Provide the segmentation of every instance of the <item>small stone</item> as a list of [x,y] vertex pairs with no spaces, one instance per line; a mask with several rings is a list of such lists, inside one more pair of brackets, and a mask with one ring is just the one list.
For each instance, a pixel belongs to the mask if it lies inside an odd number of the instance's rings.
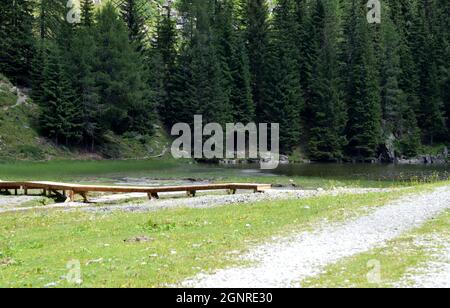
[[127,243],[143,243],[152,242],[154,239],[144,236],[139,236],[137,237],[130,238],[124,241]]
[[86,264],[86,266],[93,264],[96,264],[101,263],[105,260],[102,258],[98,258],[100,259],[92,260],[88,261]]
[[58,284],[57,282],[52,282],[50,283],[49,283],[45,285],[44,284],[44,288],[53,288],[59,285]]

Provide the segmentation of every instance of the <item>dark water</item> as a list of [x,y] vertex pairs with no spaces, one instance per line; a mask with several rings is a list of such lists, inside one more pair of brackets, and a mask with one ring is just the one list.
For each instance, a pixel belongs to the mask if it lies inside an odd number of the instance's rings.
[[291,176],[298,176],[315,177],[345,179],[385,180],[413,179],[416,178],[423,179],[437,177],[443,179],[447,179],[450,174],[450,165],[390,165],[368,164],[300,164],[298,165],[291,165],[281,166],[276,170],[271,172],[277,174]]
[[[426,180],[449,179],[450,175],[450,165],[394,165],[372,164],[292,164],[279,166],[276,170],[260,170],[257,165],[245,165],[230,167],[224,167],[228,172],[230,168],[242,174],[265,176],[272,176],[281,175],[294,177],[295,176],[349,180],[373,180],[377,181],[384,180],[388,181],[395,180],[395,181],[402,180],[408,181],[413,180]],[[222,168],[212,168],[216,173]]]

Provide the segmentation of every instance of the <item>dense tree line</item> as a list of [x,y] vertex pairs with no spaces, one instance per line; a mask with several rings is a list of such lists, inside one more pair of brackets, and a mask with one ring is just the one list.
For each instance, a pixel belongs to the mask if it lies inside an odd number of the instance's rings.
[[[383,150],[393,144],[398,154],[410,157],[417,155],[422,145],[450,141],[450,45],[449,4],[447,0],[383,0],[382,24],[369,24],[367,18],[367,0],[197,0],[155,1],[158,14],[148,14],[148,0],[113,0],[96,9],[91,0],[81,0],[81,16],[77,16],[64,0],[16,0],[0,2],[0,71],[16,83],[33,87],[33,100],[41,105],[40,127],[44,135],[60,143],[88,147],[93,150],[107,132],[111,131],[119,135],[132,132],[151,136],[158,118],[168,127],[178,122],[192,123],[194,114],[202,114],[205,122],[275,122],[281,125],[280,140],[282,152],[289,153],[298,146],[303,147],[314,161],[337,161],[347,158],[370,160],[378,157]],[[77,23],[67,23],[67,17],[79,19]]]

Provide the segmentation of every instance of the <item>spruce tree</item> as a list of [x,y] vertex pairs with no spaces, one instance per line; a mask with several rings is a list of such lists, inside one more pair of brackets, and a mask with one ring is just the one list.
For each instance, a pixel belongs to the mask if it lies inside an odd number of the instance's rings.
[[194,114],[202,114],[205,122],[212,123],[214,122],[223,124],[228,122],[230,118],[229,96],[223,86],[224,82],[223,78],[220,54],[218,52],[210,17],[214,15],[214,0],[196,0],[194,1],[183,1],[181,6],[185,22],[183,26],[183,41],[178,63],[178,67],[175,80],[175,95],[174,100],[176,105],[177,113],[176,119],[179,121],[192,124]]
[[255,109],[252,98],[251,80],[249,62],[245,42],[245,33],[242,29],[242,25],[237,15],[238,11],[234,8],[233,1],[227,0],[222,2],[218,2],[215,7],[214,30],[218,55],[220,59],[222,70],[222,87],[229,99],[232,112],[230,120],[241,123],[248,123],[254,121],[255,114]]
[[41,40],[48,39],[53,39],[56,37],[58,30],[62,24],[62,23],[66,22],[66,18],[65,14],[67,1],[65,0],[39,0],[38,13],[38,26],[39,36]]
[[30,81],[31,66],[33,57],[35,44],[33,34],[33,28],[34,18],[33,14],[34,8],[34,1],[28,0],[17,0],[13,1],[2,1],[0,4],[0,71],[4,74],[14,83],[29,85]]
[[89,28],[93,26],[94,22],[94,5],[92,0],[82,0],[80,1],[81,15],[81,22],[82,26]]
[[128,29],[128,34],[130,42],[135,45],[137,50],[142,53],[146,47],[146,30],[145,19],[143,16],[144,2],[139,0],[123,0],[120,7],[121,11],[121,16],[125,23]]
[[43,87],[44,77],[43,73],[45,68],[48,56],[48,43],[44,40],[39,40],[36,44],[35,54],[33,58],[31,70],[32,90],[31,97],[35,102],[39,104],[43,102]]
[[253,101],[251,83],[250,67],[243,34],[237,33],[234,38],[232,49],[232,53],[230,61],[230,69],[232,80],[230,96],[230,104],[232,109],[234,122],[246,124],[255,121],[255,106]]
[[40,126],[44,135],[54,140],[56,144],[62,143],[68,145],[74,140],[79,139],[79,123],[77,123],[78,115],[79,111],[75,109],[76,104],[74,103],[76,99],[69,77],[63,63],[63,58],[57,45],[51,43],[48,50],[48,59],[45,66],[43,74],[42,93],[40,121]]
[[446,135],[446,130],[444,114],[444,103],[440,94],[439,82],[438,59],[436,37],[436,33],[434,33],[434,18],[436,13],[433,3],[426,1],[419,1],[418,6],[418,12],[413,29],[414,39],[413,43],[415,60],[417,64],[419,79],[418,94],[420,101],[417,112],[420,126],[422,130],[425,141],[429,144],[433,144],[436,139],[441,138]]
[[266,79],[268,73],[266,64],[269,40],[268,4],[266,0],[245,0],[245,27],[247,43],[247,50],[249,59],[252,87],[252,94],[258,121],[262,122],[264,117],[263,104]]
[[309,103],[310,119],[311,126],[308,135],[308,148],[311,159],[319,161],[340,161],[343,157],[343,151],[346,141],[344,129],[346,121],[345,106],[341,96],[338,80],[338,64],[336,55],[337,45],[336,14],[326,8],[323,0],[315,0],[311,19],[312,21],[312,35],[314,42],[310,55],[312,64],[311,69],[312,74],[310,82],[307,87],[311,99]]
[[370,31],[366,18],[365,6],[361,5],[361,0],[353,0],[347,4],[344,26],[343,57],[344,66],[341,73],[344,80],[344,85],[345,97],[348,107],[348,121],[346,130],[349,143],[347,149],[350,156],[362,160],[372,160],[376,158],[381,139],[381,101],[380,96],[379,81],[377,77],[377,64],[374,54]]
[[437,45],[436,49],[437,53],[437,58],[438,74],[441,97],[441,99],[444,103],[445,115],[447,122],[447,134],[443,136],[446,141],[450,141],[450,116],[450,2],[443,0],[437,0],[436,7],[437,5],[436,12],[437,10],[435,21],[434,34],[437,41]]
[[83,146],[94,152],[96,142],[101,141],[103,133],[99,124],[100,120],[99,95],[95,82],[94,62],[96,53],[96,43],[93,31],[94,21],[90,15],[86,14],[82,14],[82,25],[77,31],[73,39],[71,55],[72,59],[69,72],[71,77],[73,86],[78,96],[78,104],[77,108],[81,111],[79,120],[81,124]]
[[295,43],[295,37],[296,21],[293,0],[281,0],[276,8],[274,12],[273,26],[271,36],[271,43],[268,60],[268,70],[265,72],[271,74],[270,78],[266,84],[266,93],[260,107],[260,119],[265,123],[280,123],[280,148],[282,152],[289,153],[293,148],[299,144],[300,136],[300,110],[302,106],[302,96],[299,84],[300,83],[297,58],[297,49]]
[[418,127],[413,107],[408,100],[408,96],[401,87],[400,81],[402,76],[401,64],[401,57],[404,46],[395,26],[391,21],[389,17],[385,17],[382,26],[383,42],[382,72],[381,77],[383,117],[385,139],[389,139],[392,134],[400,142],[401,148],[397,150],[409,157],[417,155],[420,147],[420,131]]
[[158,102],[158,107],[163,123],[170,128],[175,122],[177,109],[174,103],[174,80],[176,72],[176,62],[177,54],[176,45],[177,41],[176,22],[172,17],[172,6],[167,6],[164,14],[158,18],[156,33],[156,38],[148,57],[149,63],[150,82],[157,98]]
[[155,117],[155,108],[154,101],[145,82],[145,72],[140,54],[135,49],[128,39],[128,32],[126,26],[119,17],[118,13],[112,4],[108,3],[98,12],[95,28],[95,40],[97,44],[93,68],[95,75],[95,86],[100,97],[99,103],[101,111],[100,116],[102,129],[111,130],[119,135],[132,130],[146,135],[152,133]]

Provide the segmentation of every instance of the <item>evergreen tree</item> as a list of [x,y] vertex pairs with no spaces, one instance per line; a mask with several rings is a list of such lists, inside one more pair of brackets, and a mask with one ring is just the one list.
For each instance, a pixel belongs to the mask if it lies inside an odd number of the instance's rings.
[[252,96],[249,62],[246,51],[245,40],[245,33],[241,28],[240,22],[236,15],[237,14],[232,1],[227,0],[222,2],[217,3],[215,9],[216,10],[214,22],[217,51],[221,61],[222,78],[222,89],[229,98],[233,121],[246,124],[250,122],[254,121],[255,111]]
[[306,103],[303,110],[303,117],[307,120],[310,114],[308,107],[308,103],[311,99],[309,96],[309,85],[313,75],[312,71],[314,64],[313,54],[314,52],[314,26],[308,8],[309,0],[300,0],[296,2],[296,12],[297,26],[296,31],[297,37],[296,41],[298,50],[298,62],[300,74],[300,83]]
[[169,127],[173,125],[177,110],[174,104],[174,79],[176,72],[176,62],[177,54],[176,45],[177,41],[176,24],[172,17],[172,7],[167,5],[165,14],[158,19],[155,42],[148,58],[150,67],[149,71],[151,75],[150,81],[158,101],[159,112],[165,125]]
[[252,94],[258,121],[261,122],[264,116],[262,108],[264,96],[266,78],[268,73],[266,63],[268,49],[269,39],[268,35],[269,31],[268,14],[268,8],[266,0],[246,0],[245,11],[245,24],[247,43],[247,49],[249,60],[252,85]]
[[66,7],[67,1],[63,0],[39,0],[38,15],[38,24],[39,36],[41,40],[48,39],[53,39],[56,37],[58,30],[62,24],[62,23],[66,22],[65,17]]
[[179,65],[176,76],[175,85],[175,95],[174,100],[177,107],[176,118],[178,122],[192,123],[194,114],[202,114],[205,122],[212,123],[214,122],[223,124],[228,122],[230,118],[229,97],[223,86],[224,84],[223,75],[221,69],[221,59],[219,55],[211,24],[211,17],[214,12],[214,0],[197,0],[193,1],[183,1],[182,5],[185,22],[183,26],[183,34],[184,40],[179,59]]
[[122,18],[127,25],[128,31],[129,41],[135,45],[137,50],[142,53],[145,49],[146,39],[146,35],[145,28],[146,30],[145,19],[143,16],[144,2],[139,0],[123,0],[121,6],[121,14]]
[[280,148],[282,152],[289,153],[293,148],[299,144],[300,136],[300,111],[302,104],[302,97],[301,93],[297,58],[296,59],[297,51],[295,43],[295,37],[296,21],[294,11],[294,0],[281,0],[276,8],[274,12],[273,26],[271,44],[268,60],[268,68],[271,73],[270,78],[266,84],[266,94],[260,107],[260,118],[262,122],[273,123],[280,123]]
[[239,32],[234,39],[234,43],[232,47],[232,53],[230,61],[230,69],[232,80],[230,96],[230,104],[232,108],[234,122],[239,123],[249,123],[255,121],[255,107],[252,96],[251,79],[249,61],[246,51],[244,38]]
[[94,151],[96,142],[101,140],[103,133],[99,125],[100,119],[99,101],[100,99],[96,85],[94,68],[96,51],[96,43],[92,29],[94,22],[88,14],[83,14],[82,23],[82,27],[77,32],[73,40],[71,53],[72,59],[69,72],[71,77],[73,87],[78,95],[78,108],[80,111],[80,119],[83,143],[90,151]]
[[13,1],[0,1],[0,71],[8,77],[13,83],[26,84],[30,83],[30,70],[34,52],[34,45],[33,28],[34,18],[33,14],[34,6],[34,2],[30,0],[17,0]]
[[413,29],[414,39],[413,43],[415,60],[418,66],[419,81],[418,94],[420,101],[417,112],[420,126],[427,143],[433,144],[436,139],[446,134],[446,129],[444,115],[444,103],[440,94],[439,82],[438,61],[436,38],[434,31],[434,18],[436,13],[435,8],[431,1],[419,0],[418,12]]
[[352,0],[348,5],[344,23],[343,60],[344,66],[341,74],[344,76],[345,94],[348,110],[347,136],[349,141],[348,148],[349,155],[363,160],[376,158],[378,149],[381,139],[381,105],[379,83],[377,76],[377,65],[376,60],[373,54],[373,48],[368,24],[366,18],[365,6],[361,5],[361,1],[357,0]]
[[[55,40],[57,36],[62,37],[65,35],[60,30],[63,25],[66,11],[65,4],[67,3],[62,0],[53,1],[49,0],[40,0],[38,4],[37,13],[38,13],[37,22],[39,38],[36,44],[36,51],[34,55],[31,68],[32,86],[32,98],[38,103],[44,103],[43,89],[44,75],[43,77],[44,70],[48,56],[48,49],[51,42]],[[62,49],[67,50],[64,45]]]
[[[437,58],[438,74],[441,97],[442,102],[443,100],[445,111],[445,115],[447,122],[447,131],[450,132],[450,29],[450,5],[449,1],[443,0],[437,0],[437,13],[435,31],[434,35],[436,36],[437,42]],[[450,141],[450,135],[448,132],[446,137],[446,141]]]
[[39,104],[43,102],[43,87],[44,77],[43,73],[45,68],[48,56],[48,48],[46,40],[39,40],[36,45],[36,51],[32,61],[31,73],[32,87],[31,97],[35,102]]
[[40,126],[44,135],[54,140],[56,144],[63,143],[67,145],[73,140],[79,138],[79,125],[76,121],[78,116],[74,101],[76,100],[70,81],[63,64],[63,58],[57,45],[51,44],[48,50],[48,59],[45,66],[43,74],[42,93],[40,121]]
[[80,1],[81,7],[81,23],[84,27],[88,27],[89,28],[93,26],[94,22],[94,5],[92,0],[82,0]]
[[129,42],[127,28],[119,18],[117,10],[108,2],[98,13],[95,34],[95,40],[97,44],[94,61],[95,85],[98,90],[101,125],[102,129],[109,129],[116,133],[121,134],[131,130],[144,134],[148,134],[152,132],[155,119],[155,106],[144,77],[145,73],[140,55]]
[[345,132],[344,132],[346,120],[345,107],[341,97],[338,80],[338,64],[336,56],[337,44],[336,22],[334,12],[327,11],[323,0],[316,0],[313,6],[312,19],[312,35],[314,43],[311,53],[311,80],[307,87],[311,100],[309,103],[310,117],[309,121],[312,125],[309,131],[308,137],[308,147],[311,159],[321,161],[337,161],[343,159],[343,150],[346,143]]
[[385,139],[388,139],[392,135],[400,141],[401,147],[406,154],[405,155],[410,157],[416,155],[420,147],[420,133],[414,111],[411,105],[408,101],[408,97],[401,87],[399,80],[402,76],[400,54],[401,56],[404,47],[398,33],[397,33],[394,25],[388,17],[386,16],[382,25],[383,39],[382,78],[381,82],[382,88],[382,101],[384,129]]

